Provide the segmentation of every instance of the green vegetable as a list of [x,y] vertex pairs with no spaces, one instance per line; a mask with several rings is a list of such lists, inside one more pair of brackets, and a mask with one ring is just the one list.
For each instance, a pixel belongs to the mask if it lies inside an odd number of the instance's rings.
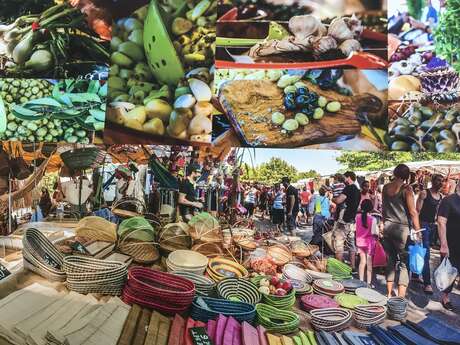
[[328,103],[326,107],[326,110],[329,112],[337,112],[341,110],[341,103],[337,101],[333,101],[329,103]]
[[321,108],[316,108],[313,115],[313,119],[318,120],[322,118],[323,118],[324,114],[324,110]]
[[7,116],[2,97],[0,95],[0,133],[2,133],[6,131],[7,125]]
[[25,62],[25,68],[28,69],[38,72],[44,72],[50,70],[54,65],[54,60],[52,55],[49,51],[45,50],[36,50],[32,55],[29,60]]

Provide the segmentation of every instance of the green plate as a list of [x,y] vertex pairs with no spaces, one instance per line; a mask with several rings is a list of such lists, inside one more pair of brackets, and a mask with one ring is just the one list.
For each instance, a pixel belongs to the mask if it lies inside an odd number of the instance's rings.
[[355,295],[345,293],[341,293],[341,294],[335,296],[334,298],[340,306],[349,309],[353,309],[358,305],[363,305],[368,304],[368,301]]

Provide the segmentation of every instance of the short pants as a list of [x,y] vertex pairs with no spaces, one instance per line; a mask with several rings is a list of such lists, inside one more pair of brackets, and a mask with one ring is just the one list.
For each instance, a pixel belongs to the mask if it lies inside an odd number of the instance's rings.
[[355,237],[355,232],[356,228],[355,223],[344,223],[336,222],[333,231],[333,245],[335,251],[341,253],[346,249],[352,252],[356,252]]

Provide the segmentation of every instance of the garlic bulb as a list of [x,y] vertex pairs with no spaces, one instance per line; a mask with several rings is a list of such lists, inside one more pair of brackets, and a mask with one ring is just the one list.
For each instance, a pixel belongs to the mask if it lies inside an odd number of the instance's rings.
[[364,26],[363,26],[361,21],[353,14],[351,17],[347,17],[343,18],[349,29],[352,33],[354,38],[356,39],[360,37],[364,29]]
[[303,15],[299,16],[295,16],[290,18],[289,23],[289,30],[293,33],[296,38],[301,39],[308,37],[312,35],[317,36],[324,36],[327,32],[326,28],[319,19],[311,15]]
[[351,54],[356,51],[360,51],[362,48],[360,42],[354,39],[350,39],[343,41],[339,46],[339,48],[341,51],[345,56],[349,56]]
[[349,28],[347,24],[343,18],[336,17],[338,18],[333,19],[329,27],[328,32],[328,36],[330,36],[340,42],[350,39],[353,39],[354,37],[353,33]]
[[329,36],[326,36],[322,37],[313,44],[313,51],[315,55],[319,55],[333,49],[337,48],[337,43],[335,39],[333,37]]

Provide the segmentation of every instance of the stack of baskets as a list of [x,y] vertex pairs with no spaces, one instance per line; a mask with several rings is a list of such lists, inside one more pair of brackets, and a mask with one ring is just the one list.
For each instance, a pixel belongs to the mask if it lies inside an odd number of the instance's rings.
[[172,274],[180,276],[191,281],[195,284],[196,294],[203,296],[212,296],[214,293],[216,285],[214,281],[207,277],[202,275],[200,275],[186,271],[173,271]]
[[408,311],[407,313],[408,302],[405,298],[399,297],[390,297],[387,302],[388,312],[388,316],[392,319],[397,321],[401,321],[405,319],[407,315]]
[[241,265],[231,260],[221,257],[216,257],[209,260],[209,263],[206,271],[210,278],[217,282],[221,281],[222,279],[231,277],[240,278],[246,278],[249,274],[247,270]]
[[123,287],[126,281],[127,273],[127,264],[119,262],[102,260],[81,256],[68,256],[64,258],[63,269],[67,275],[66,286],[71,290],[82,294],[93,293],[98,293],[108,295],[121,295]]
[[313,279],[310,274],[303,269],[293,264],[286,264],[283,268],[282,273],[283,271],[283,275],[286,279],[298,281],[306,283],[312,283]]
[[290,292],[283,296],[281,296],[270,294],[264,294],[262,295],[262,299],[263,303],[276,308],[279,309],[287,310],[292,308],[296,301],[296,291],[293,287]]
[[387,310],[385,306],[363,305],[358,305],[354,310],[353,317],[357,327],[362,328],[366,328],[382,323],[385,319]]
[[275,333],[287,334],[295,332],[299,326],[300,322],[300,318],[296,313],[289,311],[283,310],[279,310],[275,307],[261,303],[256,306],[257,323],[261,325],[268,331]]
[[338,308],[339,304],[333,299],[327,296],[321,295],[311,294],[313,295],[306,295],[301,297],[301,305],[302,309],[308,312],[312,311],[310,310],[329,308]]
[[135,304],[171,315],[183,312],[189,308],[195,295],[195,286],[191,281],[180,276],[154,270],[149,268],[141,267],[133,267],[129,269],[128,280],[123,291],[123,301],[131,305]]
[[122,253],[131,257],[133,261],[142,264],[150,264],[159,259],[159,252],[155,245],[155,230],[149,222],[144,217],[133,217],[125,220],[119,225],[118,230],[119,239],[118,248]]
[[338,282],[332,280],[326,279],[318,279],[313,282],[313,288],[315,293],[317,294],[324,295],[328,296],[332,298],[339,294],[343,293],[345,290],[342,284]]
[[58,281],[62,282],[66,280],[66,274],[62,269],[64,257],[52,243],[48,239],[47,237],[38,230],[33,228],[30,228],[26,230],[22,240],[23,246],[23,251],[24,267],[52,281]]
[[248,280],[241,279],[235,278],[227,278],[219,282],[217,286],[217,291],[219,296],[225,299],[233,301],[239,301],[251,304],[257,304],[261,299],[261,294],[258,290],[257,286]]
[[352,316],[352,312],[348,310],[339,308],[326,308],[324,309],[316,309],[310,311],[311,317],[311,323],[316,330],[322,330],[328,332],[338,332],[348,327],[350,323]]
[[208,258],[202,254],[195,252],[191,250],[178,250],[171,252],[166,260],[166,265],[169,272],[178,271],[185,271],[199,275],[203,275],[204,271],[205,271],[208,264]]
[[241,322],[245,321],[251,323],[254,321],[256,311],[253,305],[246,303],[206,297],[197,297],[192,303],[191,317],[195,320],[205,322],[216,319],[221,313],[225,316],[231,316]]

